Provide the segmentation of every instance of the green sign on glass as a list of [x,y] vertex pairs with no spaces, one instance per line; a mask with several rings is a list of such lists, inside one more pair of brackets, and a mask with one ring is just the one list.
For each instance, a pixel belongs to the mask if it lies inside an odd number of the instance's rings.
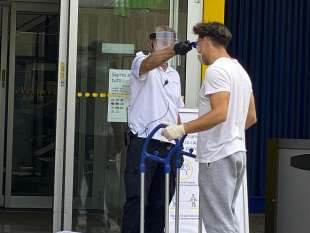
[[122,16],[126,16],[127,14],[128,9],[138,9],[142,8],[153,9],[169,9],[169,0],[115,0],[115,14]]

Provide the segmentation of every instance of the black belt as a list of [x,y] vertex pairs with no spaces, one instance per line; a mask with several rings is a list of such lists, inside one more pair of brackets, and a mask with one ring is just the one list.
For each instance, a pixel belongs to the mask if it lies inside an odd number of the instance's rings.
[[[175,145],[169,142],[163,141],[156,139],[151,139],[151,141],[165,145],[170,146]],[[130,134],[129,132],[131,138],[138,138],[146,140],[145,139],[147,138],[142,138],[138,137],[138,134],[133,134],[130,130]]]

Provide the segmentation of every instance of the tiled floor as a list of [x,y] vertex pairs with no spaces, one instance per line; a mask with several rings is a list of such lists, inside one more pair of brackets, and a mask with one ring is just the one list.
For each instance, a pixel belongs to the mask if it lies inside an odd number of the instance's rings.
[[250,233],[264,233],[265,231],[265,215],[263,214],[253,214],[255,215],[250,215]]
[[[0,233],[52,233],[52,213],[50,210],[44,211],[33,211],[1,210],[0,208]],[[87,214],[79,214],[78,216],[74,215],[73,220],[74,230],[83,233],[120,233],[120,227],[115,222],[110,219],[107,221],[104,220],[104,215],[97,213],[89,213]]]
[[0,233],[52,233],[52,215],[51,211],[35,211],[37,212],[29,211],[14,211],[0,210]]
[[[0,233],[52,233],[52,215],[51,211],[15,211],[0,210]],[[102,222],[99,224],[98,218],[90,218],[80,217],[75,219],[75,225],[79,225],[79,231],[85,233],[94,233],[92,232],[101,233],[105,233],[109,232],[118,233],[119,231],[119,227],[110,226],[104,229],[102,226]],[[258,215],[250,215],[250,233],[264,233],[264,214]],[[92,225],[92,227],[90,228],[81,227],[86,224],[87,225]]]

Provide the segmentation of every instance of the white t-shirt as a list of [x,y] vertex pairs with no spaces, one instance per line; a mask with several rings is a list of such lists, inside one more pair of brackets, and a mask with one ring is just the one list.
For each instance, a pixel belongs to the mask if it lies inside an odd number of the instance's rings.
[[[165,72],[160,66],[140,76],[139,73],[141,63],[147,56],[141,52],[138,52],[132,63],[130,83],[130,102],[128,110],[128,125],[133,134],[138,134],[138,137],[146,138],[153,129],[160,123],[167,122],[177,123],[178,115],[178,109],[184,106],[181,96],[181,87],[179,74],[172,67],[168,67]],[[165,137],[161,136],[160,131],[152,137],[159,140],[169,142]]]
[[225,91],[230,92],[230,96],[227,119],[226,121],[208,130],[198,133],[198,158],[200,163],[207,163],[216,161],[240,151],[246,151],[245,140],[245,126],[252,89],[251,81],[247,73],[237,60],[225,57],[223,57],[216,60],[213,64],[209,66],[206,72],[204,81],[199,94],[200,98],[199,109],[199,117],[207,113],[211,110],[210,99],[209,95],[212,94]]

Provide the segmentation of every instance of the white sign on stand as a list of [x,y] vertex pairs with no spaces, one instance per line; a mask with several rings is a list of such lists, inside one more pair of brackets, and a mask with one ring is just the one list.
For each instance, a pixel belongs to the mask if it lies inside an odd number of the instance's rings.
[[[199,198],[198,177],[199,163],[192,158],[184,156],[184,162],[180,172],[181,173],[180,178],[180,224],[179,228],[181,233],[198,233],[199,213]],[[247,180],[245,175],[237,200],[236,207],[236,212],[239,220],[240,232],[243,233],[249,233],[248,205],[247,186]],[[190,121],[198,117],[198,109],[180,109],[180,117],[182,122]],[[196,154],[197,144],[197,134],[189,134],[184,143],[184,149],[188,151],[193,148],[193,153]],[[170,232],[175,232],[175,196],[171,202],[169,211],[170,217]],[[203,225],[203,233],[207,233],[206,232]]]

